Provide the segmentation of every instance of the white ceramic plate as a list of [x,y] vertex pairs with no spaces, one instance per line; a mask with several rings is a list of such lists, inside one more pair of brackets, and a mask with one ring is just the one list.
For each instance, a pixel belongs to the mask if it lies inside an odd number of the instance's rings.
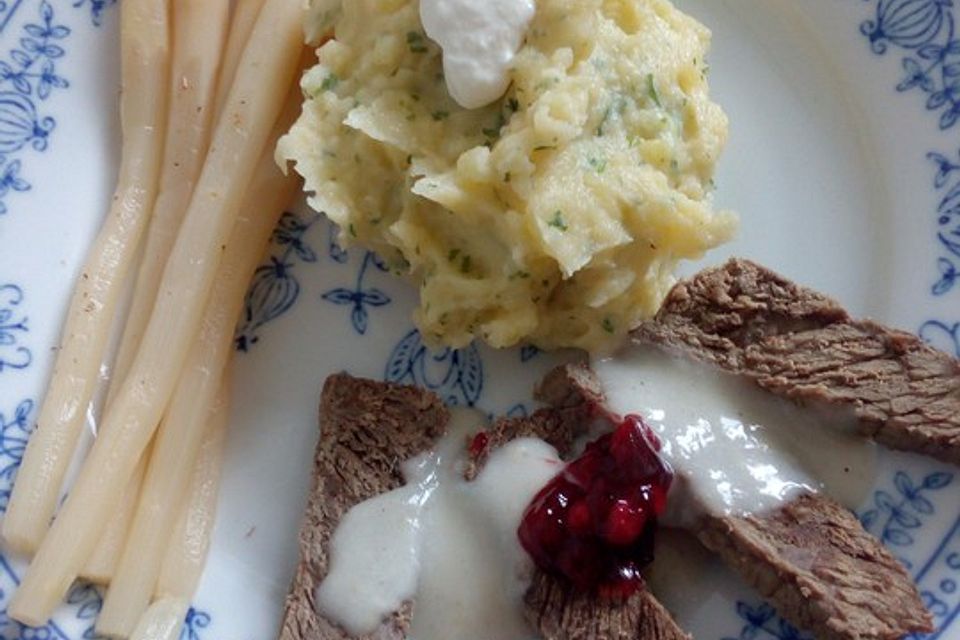
[[[960,12],[950,0],[681,0],[678,4],[714,28],[711,78],[715,95],[731,116],[731,140],[719,172],[719,203],[742,213],[741,238],[704,261],[713,264],[732,254],[748,256],[839,298],[853,311],[916,331],[938,347],[960,356],[960,38],[955,31]],[[274,637],[282,600],[296,560],[296,535],[315,439],[317,394],[324,376],[338,370],[430,386],[449,400],[497,413],[521,413],[530,407],[527,389],[558,357],[522,349],[496,353],[482,347],[430,355],[420,344],[409,319],[413,293],[381,270],[371,254],[337,248],[327,222],[302,209],[286,217],[252,286],[247,319],[238,331],[233,417],[218,525],[208,567],[183,634],[191,640],[263,640]],[[117,165],[117,12],[112,0],[1,0],[0,5],[0,507],[6,498],[47,377],[70,287],[109,197]],[[866,527],[884,540],[915,576],[939,627],[937,637],[960,639],[960,495],[957,469],[909,456],[889,454],[860,514]],[[703,639],[788,640],[799,636],[752,593],[707,557],[692,571],[661,562],[660,568],[677,574],[667,599],[686,628]],[[24,629],[6,617],[5,605],[24,567],[10,555],[0,558],[0,639],[89,639],[101,595],[92,588],[75,587],[67,604],[45,628]]]

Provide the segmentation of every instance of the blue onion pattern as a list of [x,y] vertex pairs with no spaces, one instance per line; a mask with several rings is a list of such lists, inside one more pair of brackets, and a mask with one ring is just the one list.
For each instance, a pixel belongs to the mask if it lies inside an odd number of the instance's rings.
[[241,351],[246,351],[259,340],[258,329],[287,312],[297,300],[300,294],[300,283],[292,272],[297,260],[306,263],[317,262],[317,255],[304,239],[305,235],[321,216],[315,215],[302,219],[294,213],[286,212],[282,216],[272,236],[273,249],[267,263],[256,269],[245,299],[243,315],[235,333],[235,347]]
[[[39,20],[24,25],[16,47],[10,50],[7,57],[0,60],[0,216],[9,210],[5,200],[8,194],[30,190],[30,183],[21,176],[23,165],[22,155],[27,151],[42,152],[48,148],[50,137],[56,125],[55,119],[42,113],[41,106],[55,91],[69,88],[69,81],[58,73],[57,64],[66,53],[62,43],[71,33],[70,29],[56,20],[53,6],[46,0],[38,3]],[[0,31],[5,26],[21,3],[17,2],[0,7]]]
[[31,415],[34,409],[34,402],[28,398],[18,403],[16,407],[7,414],[0,412],[0,513],[5,512],[8,504],[12,487],[16,472],[21,462],[32,427],[32,420]]
[[95,26],[101,26],[105,11],[115,5],[118,0],[76,0],[73,5],[76,8],[88,6],[90,10],[91,20]]
[[739,600],[736,605],[736,615],[745,623],[738,636],[722,638],[725,640],[810,640],[810,636],[803,634],[783,618],[779,617],[772,606],[764,602],[759,602],[753,605]]
[[[925,520],[936,512],[930,494],[943,489],[953,482],[953,474],[946,472],[935,472],[927,475],[917,483],[905,471],[900,471],[895,474],[893,482],[893,491],[879,490],[874,493],[873,507],[863,512],[859,517],[864,529],[877,535],[885,545],[893,549],[912,545],[915,541],[913,533],[922,526]],[[909,569],[912,563],[908,560],[901,559]]]
[[25,296],[19,286],[12,284],[2,284],[0,288],[0,374],[12,369],[25,369],[32,363],[32,355],[31,350],[21,344],[20,339],[29,331],[27,317],[19,310]]
[[482,393],[484,381],[484,373],[482,359],[475,344],[459,350],[446,348],[432,353],[423,343],[419,331],[411,330],[397,344],[390,355],[385,370],[384,377],[387,381],[417,385],[435,391],[447,404],[463,406],[474,406]]
[[960,321],[951,325],[937,320],[930,320],[923,324],[920,329],[919,334],[922,339],[928,343],[948,353],[951,353],[960,359]]
[[873,51],[879,54],[885,53],[888,44],[909,48],[917,48],[933,40],[950,21],[953,16],[946,10],[953,6],[952,0],[878,0],[876,8],[875,17],[862,23],[861,32],[868,37]]
[[374,252],[366,251],[357,275],[354,288],[339,287],[324,293],[321,298],[336,305],[347,306],[351,308],[351,325],[358,334],[364,335],[367,329],[369,314],[368,307],[381,307],[390,303],[391,299],[386,293],[379,289],[374,287],[365,288],[364,280],[368,274],[368,270],[372,268],[381,271],[387,271],[387,266]]
[[941,129],[951,128],[960,116],[960,41],[956,40],[952,0],[871,0],[875,5],[875,17],[861,24],[861,32],[868,38],[872,51],[879,55],[887,53],[889,44],[898,47],[905,52],[902,62],[904,77],[896,87],[899,92],[918,90],[927,95],[926,109],[940,114],[939,124]]

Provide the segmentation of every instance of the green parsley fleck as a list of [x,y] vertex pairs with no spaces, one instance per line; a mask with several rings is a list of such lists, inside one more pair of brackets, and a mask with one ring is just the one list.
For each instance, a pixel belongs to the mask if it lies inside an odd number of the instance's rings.
[[460,271],[465,274],[470,272],[471,268],[471,255],[464,255],[461,261],[460,267]]
[[557,210],[554,214],[552,219],[548,222],[548,226],[553,227],[565,233],[568,229],[568,226],[565,221],[561,210]]
[[605,332],[612,334],[615,330],[613,321],[609,317],[605,317],[602,322],[602,326]]
[[654,82],[653,74],[647,74],[646,79],[646,84],[648,97],[654,102],[657,106],[662,108],[662,104]]
[[406,34],[406,39],[409,49],[413,53],[425,53],[428,49],[423,34],[415,31],[411,31]]
[[512,112],[517,112],[519,109],[519,103],[517,99],[512,97],[507,100],[506,107]]
[[448,261],[453,262],[457,258],[460,253],[460,249],[451,249],[448,254]]
[[358,236],[357,235],[354,224],[350,223],[348,227],[348,230],[351,237],[355,238]]
[[557,146],[551,145],[541,145],[543,146],[538,146],[533,149],[534,152],[549,150],[555,150]]
[[510,183],[511,181],[511,174],[508,170],[504,175],[503,181],[506,183]]
[[588,161],[589,166],[595,170],[599,174],[603,174],[607,166],[607,160],[604,158],[590,157]]
[[530,273],[523,270],[519,270],[510,275],[510,280],[521,279],[526,279],[530,277]]
[[445,110],[439,110],[432,113],[431,115],[434,121],[441,121],[449,117],[449,112]]
[[329,73],[324,79],[321,85],[321,91],[329,91],[335,89],[339,82],[339,78],[333,73]]

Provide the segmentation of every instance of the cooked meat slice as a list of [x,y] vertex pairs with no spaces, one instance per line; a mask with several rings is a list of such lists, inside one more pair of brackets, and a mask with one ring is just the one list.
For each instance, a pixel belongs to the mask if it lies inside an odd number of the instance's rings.
[[914,336],[867,320],[855,320],[833,300],[795,284],[750,261],[736,259],[678,284],[670,293],[656,318],[639,326],[634,332],[635,339],[669,347],[693,358],[711,362],[727,370],[748,376],[770,392],[796,401],[852,408],[864,433],[892,448],[924,454],[960,465],[960,361],[930,347]]
[[853,515],[828,497],[807,495],[765,516],[706,518],[698,534],[700,541],[717,554],[774,605],[785,618],[799,628],[811,630],[819,640],[845,640],[862,639],[895,640],[911,633],[933,631],[931,619],[906,571],[878,541],[864,530]]
[[[916,631],[931,631],[930,618],[910,577],[896,560],[848,511],[826,496],[806,496],[762,517],[706,517],[697,532],[703,544],[714,551],[775,605],[782,616],[801,628],[812,630],[822,640],[891,640]],[[575,376],[561,369],[548,375],[554,387],[551,396],[557,398],[597,398],[599,383],[586,367],[579,367]],[[560,380],[578,387],[563,391]],[[566,402],[564,412],[573,409]]]
[[525,597],[527,619],[545,640],[688,640],[690,636],[682,631],[671,616],[652,594],[645,590],[638,592],[624,602],[611,602],[575,591],[566,582],[539,571]]
[[471,446],[471,458],[464,474],[468,480],[473,480],[486,462],[490,453],[512,440],[524,437],[536,437],[544,440],[556,448],[562,459],[568,454],[576,438],[584,432],[590,422],[583,409],[592,405],[583,404],[567,408],[538,410],[529,417],[497,420],[483,435],[483,446]]
[[[317,615],[314,591],[328,570],[328,545],[337,524],[345,513],[355,504],[403,485],[400,462],[430,449],[445,430],[449,417],[446,407],[436,395],[418,388],[358,379],[342,374],[328,377],[322,393],[320,415],[321,436],[315,454],[313,487],[309,497],[300,533],[300,562],[287,598],[279,636],[279,640],[346,640],[351,637],[336,625]],[[363,638],[371,640],[404,640],[413,607],[407,603],[377,630]]]
[[[613,601],[576,591],[563,579],[535,569],[532,585],[525,595],[526,618],[544,640],[688,640],[689,635],[683,632],[667,610],[646,590],[636,593],[625,601]],[[467,471],[468,477],[474,477],[494,450],[512,440],[523,437],[538,437],[552,445],[563,457],[570,453],[576,439],[586,431],[595,405],[591,402],[570,402],[568,407],[540,410],[528,417],[498,420],[488,431],[486,446],[472,451],[474,459]],[[552,374],[558,391],[563,391],[560,379],[569,382],[571,395],[562,393],[556,397],[587,399],[588,381],[593,379],[593,373],[586,367],[561,367]],[[573,387],[574,381],[585,386]]]
[[[300,534],[301,559],[287,600],[278,640],[350,640],[349,634],[317,614],[314,597],[317,586],[327,572],[329,539],[343,515],[357,503],[403,485],[400,463],[431,448],[444,432],[450,415],[438,397],[417,388],[336,375],[329,377],[323,388],[320,413],[321,437],[315,453],[314,480]],[[539,574],[528,594],[528,619],[540,629],[545,640],[612,638],[638,638],[642,640],[678,639],[687,637],[650,594],[638,594],[625,603],[600,602],[594,598],[570,594],[556,579]],[[515,438],[526,436],[541,436],[561,451],[568,451],[587,422],[583,419],[585,404],[562,410],[544,409],[525,419],[497,421],[488,434],[488,446],[481,453],[485,461],[487,452]],[[407,603],[365,640],[404,640],[414,604]]]
[[576,363],[559,366],[550,371],[538,385],[535,391],[535,397],[542,402],[555,408],[581,407],[601,404],[604,398],[604,394],[600,384],[593,372],[586,363]]

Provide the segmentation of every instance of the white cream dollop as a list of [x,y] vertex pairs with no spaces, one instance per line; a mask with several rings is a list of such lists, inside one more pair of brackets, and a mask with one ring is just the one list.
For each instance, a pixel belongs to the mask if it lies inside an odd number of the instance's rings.
[[341,520],[330,543],[330,571],[316,591],[317,610],[356,636],[370,633],[406,600],[416,599],[409,637],[416,640],[528,640],[532,635],[524,620],[522,600],[532,571],[532,563],[522,548],[516,535],[524,510],[536,493],[563,467],[555,449],[539,439],[525,438],[514,440],[492,454],[480,475],[471,483],[463,479],[466,437],[483,425],[483,417],[473,411],[454,410],[449,431],[434,450],[404,464],[405,486],[356,505]]
[[510,84],[509,71],[515,56],[523,42],[525,34],[535,14],[534,0],[420,0],[420,16],[426,34],[442,47],[444,73],[449,93],[458,104],[469,109],[486,106],[502,96]]

